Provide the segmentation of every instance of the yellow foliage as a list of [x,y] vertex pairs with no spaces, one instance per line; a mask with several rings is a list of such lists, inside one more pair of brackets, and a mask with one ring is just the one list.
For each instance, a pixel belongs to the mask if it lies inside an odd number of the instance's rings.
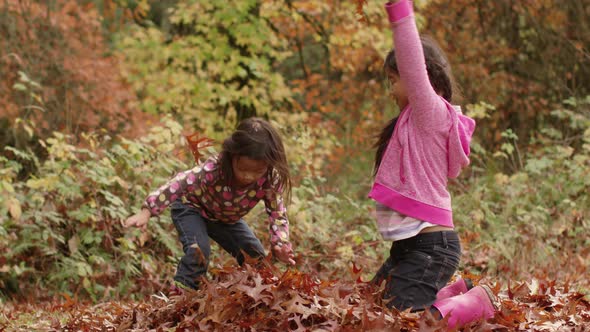
[[30,179],[26,182],[26,186],[31,189],[38,190],[38,189],[42,189],[46,191],[50,191],[55,189],[56,185],[60,183],[60,178],[56,175],[51,175],[49,176],[35,179],[35,178]]
[[10,214],[14,220],[18,221],[20,218],[22,214],[21,206],[19,201],[16,198],[12,197],[6,203]]

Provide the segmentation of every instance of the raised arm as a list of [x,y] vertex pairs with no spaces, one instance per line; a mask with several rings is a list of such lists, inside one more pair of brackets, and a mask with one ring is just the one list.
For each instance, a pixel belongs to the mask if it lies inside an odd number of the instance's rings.
[[393,34],[396,60],[400,78],[406,89],[408,96],[409,103],[413,110],[411,118],[418,127],[428,129],[442,124],[447,121],[447,112],[442,112],[444,104],[432,86],[429,79],[422,45],[414,18],[412,2],[408,0],[402,0],[385,3],[385,9],[388,14]]

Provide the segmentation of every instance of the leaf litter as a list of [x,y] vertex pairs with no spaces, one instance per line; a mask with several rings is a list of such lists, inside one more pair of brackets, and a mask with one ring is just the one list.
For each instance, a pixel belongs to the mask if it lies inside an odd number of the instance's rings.
[[[420,313],[400,312],[394,309],[388,309],[380,296],[382,288],[373,286],[359,279],[360,270],[354,266],[350,269],[351,279],[326,281],[295,269],[281,271],[272,264],[269,259],[258,261],[248,259],[243,266],[227,266],[211,269],[212,279],[202,281],[199,291],[189,290],[180,295],[155,294],[143,302],[108,302],[90,306],[80,303],[74,306],[70,298],[64,306],[54,308],[66,310],[70,316],[63,322],[53,319],[48,330],[63,331],[299,331],[447,331],[446,320],[437,320],[427,311]],[[510,284],[504,289],[498,284],[491,288],[498,298],[499,309],[494,318],[462,327],[462,331],[587,331],[590,324],[590,304],[583,294],[571,290],[569,285],[558,285],[556,281],[536,280],[529,282]],[[0,331],[4,330],[0,320]]]

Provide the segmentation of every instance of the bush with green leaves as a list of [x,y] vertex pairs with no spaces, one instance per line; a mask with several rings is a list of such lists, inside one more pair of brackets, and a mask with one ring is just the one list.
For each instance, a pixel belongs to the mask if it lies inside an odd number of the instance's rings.
[[249,116],[266,116],[277,110],[291,109],[291,92],[284,81],[283,76],[274,70],[275,62],[284,59],[288,53],[286,49],[287,41],[279,37],[269,22],[269,16],[273,14],[276,4],[249,0],[240,0],[231,2],[216,0],[179,2],[161,13],[163,17],[161,26],[146,16],[141,25],[131,25],[127,31],[123,31],[115,41],[116,47],[122,51],[126,64],[125,74],[141,98],[141,106],[144,111],[156,114],[176,114],[187,124],[196,128],[217,139],[214,134]]
[[[83,135],[84,147],[69,144],[72,138],[57,132],[50,138],[41,142],[49,154],[43,162],[30,152],[8,148],[16,158],[37,164],[38,173],[23,181],[17,180],[17,173],[21,166],[16,161],[5,158],[0,159],[0,188],[2,192],[0,199],[0,251],[4,252],[0,267],[0,285],[5,295],[22,294],[38,295],[40,291],[81,293],[96,298],[109,297],[155,285],[159,276],[166,270],[172,253],[178,253],[176,242],[165,217],[152,222],[153,232],[144,237],[135,230],[122,230],[122,221],[138,209],[150,188],[168,179],[175,171],[188,167],[173,155],[181,129],[177,123],[169,120],[161,127],[155,127],[144,137],[135,141],[95,134]],[[147,276],[143,283],[131,282],[141,276]],[[142,245],[150,249],[138,251],[138,245]]]
[[[57,132],[49,139],[40,141],[48,155],[42,160],[30,151],[21,151],[14,148],[5,148],[11,158],[1,157],[0,162],[0,250],[5,253],[0,262],[0,289],[5,296],[34,295],[63,293],[98,299],[136,294],[140,296],[158,291],[169,283],[182,252],[168,213],[152,219],[147,232],[142,233],[137,229],[123,229],[123,220],[139,210],[149,191],[163,184],[178,172],[190,168],[196,161],[179,156],[182,150],[187,150],[180,124],[165,117],[163,126],[152,127],[148,135],[135,140],[95,133],[82,135],[82,145],[72,145],[73,138]],[[317,227],[329,237],[329,225],[335,217],[331,205],[338,200],[333,197],[322,198],[315,187],[314,180],[309,179],[295,189],[291,212],[294,232],[293,241],[304,246],[320,242],[312,237],[320,233],[306,232],[304,236],[296,233],[309,228],[306,223],[319,223]],[[302,178],[311,178],[311,172],[321,169],[329,140],[321,144],[313,142],[323,136],[295,126],[288,129],[273,120],[274,125],[285,130],[284,137],[288,155],[314,155],[320,158],[291,158],[292,173],[298,184]],[[260,206],[247,217],[261,239],[265,239],[268,235],[267,217]],[[24,179],[18,178],[21,162],[33,163],[37,172]],[[217,263],[221,253],[217,249],[212,256],[212,261]],[[299,116],[293,113],[287,119]],[[216,153],[213,148],[207,153]]]
[[[68,136],[56,132],[51,138],[41,141],[48,154],[43,161],[30,152],[7,148],[7,157],[0,158],[0,249],[0,289],[4,296],[69,294],[90,297],[95,300],[111,297],[136,297],[156,292],[169,282],[181,253],[174,230],[167,213],[151,221],[147,233],[122,227],[122,222],[139,208],[146,195],[178,172],[192,166],[194,161],[178,157],[178,150],[183,148],[180,124],[165,118],[162,126],[152,128],[147,136],[134,140],[95,133],[82,135],[83,145],[73,146]],[[516,147],[517,137],[507,132],[505,138],[512,147],[500,146],[499,151],[486,151],[475,142],[472,157],[473,165],[452,188],[455,220],[466,246],[462,268],[494,277],[527,278],[532,274],[551,274],[558,278],[561,271],[548,271],[558,263],[584,268],[583,263],[575,262],[589,243],[584,234],[590,219],[590,119],[587,99],[569,101],[553,113],[557,121],[536,134],[531,147]],[[333,191],[320,171],[331,149],[337,144],[334,137],[303,128],[292,127],[273,121],[283,133],[292,172],[296,179],[289,214],[292,229],[291,236],[302,270],[311,271],[323,278],[342,277],[354,262],[365,269],[368,278],[383,259],[388,245],[380,240],[371,215],[372,203],[365,196],[368,188],[363,184],[354,189],[352,178],[367,178],[368,165],[354,173],[331,175],[330,181],[346,187],[347,191]],[[267,216],[260,204],[245,218],[267,247]],[[18,178],[22,162],[34,163],[38,172],[26,179]],[[512,173],[497,165],[518,160]],[[213,265],[221,263],[217,249],[212,257]]]
[[[470,243],[465,254],[470,263],[482,263],[481,254],[485,252],[486,262],[475,267],[502,278],[510,278],[549,274],[557,278],[561,276],[559,271],[549,267],[562,265],[576,269],[578,257],[590,243],[584,233],[590,225],[590,96],[583,99],[570,99],[564,102],[562,107],[552,112],[553,120],[547,122],[545,127],[536,133],[527,149],[517,146],[518,138],[510,131],[504,132],[505,143],[496,151],[485,151],[477,145],[473,156],[475,173],[470,178],[465,177],[465,185],[452,187],[458,193],[454,197],[454,214],[460,232],[475,240]],[[512,170],[509,174],[501,169]],[[508,168],[499,167],[508,163]]]

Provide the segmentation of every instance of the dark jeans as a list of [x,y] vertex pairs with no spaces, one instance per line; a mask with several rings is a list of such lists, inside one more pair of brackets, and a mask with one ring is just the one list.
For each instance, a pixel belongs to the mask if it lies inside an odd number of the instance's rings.
[[230,224],[208,220],[204,218],[196,209],[179,201],[174,201],[171,206],[171,213],[172,219],[183,247],[184,255],[179,262],[174,280],[193,289],[198,288],[198,280],[206,273],[209,261],[210,249],[209,237],[215,241],[225,250],[235,257],[240,265],[245,261],[241,250],[252,257],[264,257],[265,253],[262,245],[251,230],[243,220]]
[[372,281],[379,286],[384,279],[386,283],[383,298],[389,300],[386,306],[395,308],[402,311],[409,308],[413,311],[423,310],[431,306],[435,301],[437,292],[446,285],[458,267],[461,253],[460,239],[455,231],[442,231],[441,232],[423,233],[419,234],[414,237],[394,242],[390,250],[390,256],[377,272]]

